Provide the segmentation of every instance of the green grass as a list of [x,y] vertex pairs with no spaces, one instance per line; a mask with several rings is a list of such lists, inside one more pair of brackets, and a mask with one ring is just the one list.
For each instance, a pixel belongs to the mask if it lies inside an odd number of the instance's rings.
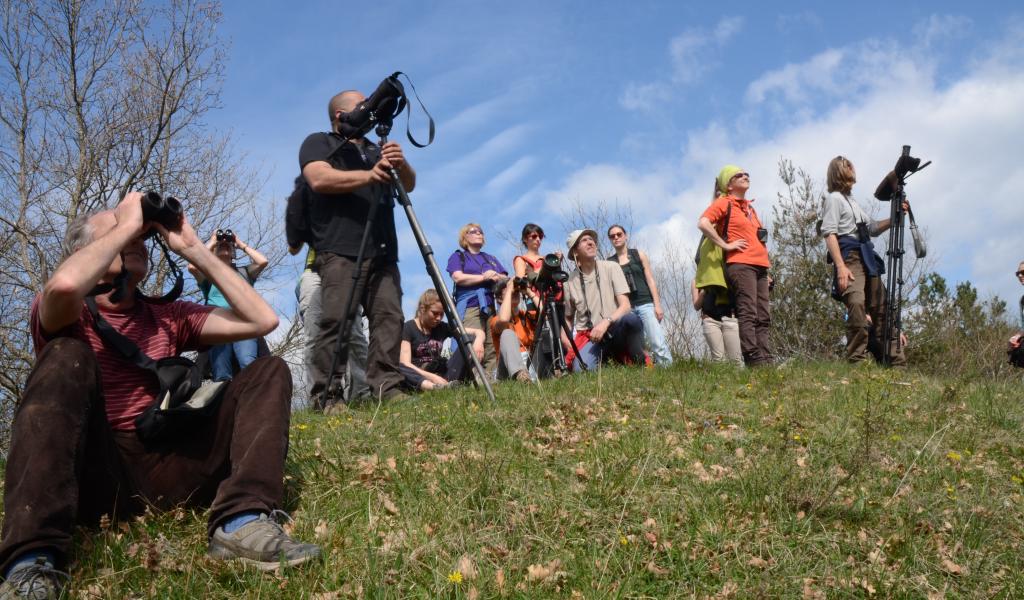
[[330,598],[757,597],[1020,597],[1024,592],[1024,453],[1020,380],[957,382],[901,371],[823,363],[749,371],[684,362],[668,370],[605,369],[602,373],[543,383],[543,388],[498,384],[496,406],[474,390],[437,393],[394,404],[362,407],[338,418],[302,413],[293,416],[286,507],[295,519],[294,535],[323,545],[325,559],[316,565],[269,575],[205,558],[204,514],[181,511],[79,534],[78,562],[71,569],[75,597],[130,598]]

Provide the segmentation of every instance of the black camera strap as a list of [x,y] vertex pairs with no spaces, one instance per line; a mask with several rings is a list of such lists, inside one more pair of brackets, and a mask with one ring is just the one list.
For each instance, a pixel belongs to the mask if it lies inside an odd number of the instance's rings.
[[116,330],[99,312],[95,300],[95,296],[91,294],[85,298],[85,302],[92,316],[94,328],[103,340],[124,357],[137,366],[145,370],[157,373],[156,361],[141,351],[138,345]]
[[435,124],[432,117],[425,107],[416,90],[414,85],[408,75],[402,72],[396,72],[393,77],[403,76],[404,75],[409,85],[412,89],[415,97],[421,108],[428,118],[429,124],[428,140],[425,145],[417,142],[411,133],[411,103],[406,103],[407,125],[407,137],[413,145],[419,148],[424,148],[428,146],[433,142],[435,135]]

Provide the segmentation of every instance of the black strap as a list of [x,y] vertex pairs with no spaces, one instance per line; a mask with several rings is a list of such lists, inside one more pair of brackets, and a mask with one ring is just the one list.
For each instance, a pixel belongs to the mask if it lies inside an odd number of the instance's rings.
[[85,297],[85,302],[93,318],[93,326],[104,341],[116,350],[124,357],[141,368],[157,374],[156,361],[141,351],[137,345],[112,327],[99,313],[94,296]]
[[419,148],[424,148],[428,146],[433,142],[435,134],[435,124],[432,117],[425,107],[408,75],[402,72],[397,72],[392,76],[396,78],[399,76],[404,75],[413,91],[415,97],[421,108],[428,118],[429,122],[429,127],[428,140],[426,144],[422,144],[416,141],[412,135],[410,126],[411,112],[411,103],[406,104],[407,124],[407,137],[413,145]]

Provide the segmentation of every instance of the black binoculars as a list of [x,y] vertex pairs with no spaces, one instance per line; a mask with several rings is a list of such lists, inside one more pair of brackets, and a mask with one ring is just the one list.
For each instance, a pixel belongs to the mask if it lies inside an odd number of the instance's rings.
[[[183,213],[181,202],[172,196],[162,196],[159,192],[150,191],[144,194],[141,201],[144,221],[158,223],[170,231],[180,229]],[[156,232],[151,230],[151,234]]]
[[218,229],[216,232],[216,238],[217,242],[235,242],[235,235],[231,229]]

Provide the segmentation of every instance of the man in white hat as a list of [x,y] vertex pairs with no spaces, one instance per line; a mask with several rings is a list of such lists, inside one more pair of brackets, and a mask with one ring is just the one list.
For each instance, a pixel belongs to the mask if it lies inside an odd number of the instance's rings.
[[569,257],[577,266],[564,286],[565,294],[566,318],[574,325],[576,342],[582,362],[591,369],[604,360],[613,360],[625,364],[645,364],[646,358],[643,349],[643,325],[639,317],[631,311],[628,285],[621,269],[616,263],[598,259],[597,233],[590,229],[572,231],[567,238]]

